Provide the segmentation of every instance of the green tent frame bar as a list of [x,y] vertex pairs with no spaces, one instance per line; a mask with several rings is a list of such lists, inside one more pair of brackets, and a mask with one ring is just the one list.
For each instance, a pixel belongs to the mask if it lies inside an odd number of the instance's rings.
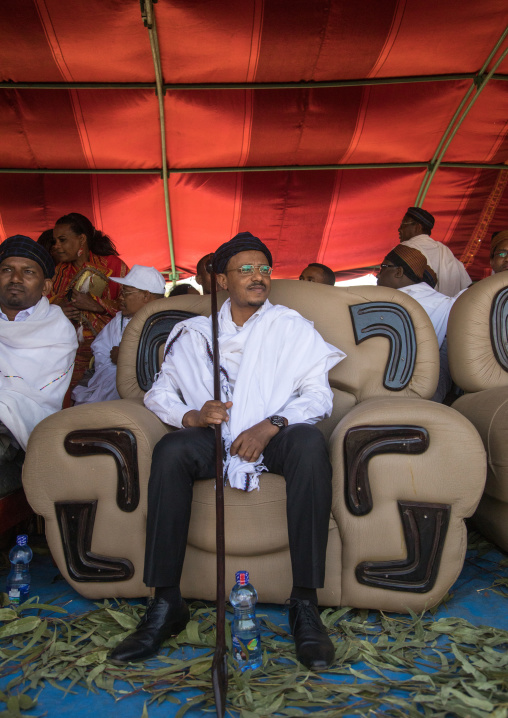
[[[477,84],[481,81],[482,75],[478,73],[459,73],[457,74],[431,75],[343,80],[297,82],[238,83],[166,83],[162,85],[163,91],[209,90],[268,89],[311,89],[402,84],[406,84],[468,80],[474,80]],[[150,82],[126,83],[118,82],[75,82],[69,83],[17,82],[0,82],[0,89],[48,89],[120,89],[124,90],[135,89],[157,89],[156,83]],[[508,81],[508,75],[502,74],[494,74],[490,80]]]
[[166,221],[170,254],[171,270],[169,277],[174,287],[179,277],[179,274],[176,269],[170,205],[167,156],[166,145],[165,115],[164,102],[163,77],[156,23],[152,0],[145,0],[141,4],[141,13],[144,24],[148,31],[154,67],[156,84],[156,93],[158,102],[161,140],[161,159]]
[[[344,170],[350,170],[408,168],[422,168],[429,169],[432,165],[427,162],[409,162],[405,163],[350,164],[306,165],[295,165],[236,167],[167,168],[168,174],[221,173],[236,173],[282,171]],[[7,174],[78,174],[99,175],[103,174],[162,175],[162,168],[138,169],[72,169],[24,168],[0,168],[0,173]],[[451,162],[441,162],[439,168],[485,169],[498,170],[508,170],[508,165],[502,164]]]
[[495,72],[508,53],[508,47],[501,53],[489,72],[485,74],[489,65],[493,60],[508,34],[507,26],[484,63],[476,79],[472,83],[458,107],[445,131],[431,160],[426,175],[423,180],[414,205],[420,207],[423,203],[432,181],[451,142],[461,125],[483,90],[492,78]]

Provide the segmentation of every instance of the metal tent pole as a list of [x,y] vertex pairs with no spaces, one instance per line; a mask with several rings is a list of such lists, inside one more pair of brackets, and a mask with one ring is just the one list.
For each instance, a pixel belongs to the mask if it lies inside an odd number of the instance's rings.
[[[468,80],[472,80],[477,77],[477,73],[456,73],[446,74],[376,78],[361,78],[349,80],[337,80],[285,82],[201,83],[163,83],[163,90],[180,91],[206,90],[269,89],[301,89],[342,88],[362,86],[380,86],[398,84],[409,84]],[[0,85],[1,89],[45,89],[49,90],[78,89],[156,89],[156,83],[150,82],[27,82],[1,81]],[[508,81],[508,75],[504,74],[493,74],[492,80]]]
[[162,71],[155,17],[152,0],[143,0],[142,7],[142,15],[144,23],[148,30],[155,72],[156,88],[156,92],[158,100],[161,137],[161,158],[166,220],[170,253],[171,271],[169,278],[175,286],[180,274],[176,271],[172,228],[170,206],[167,160],[164,103],[164,93]]
[[[421,206],[424,200],[443,157],[460,126],[475,103],[484,88],[494,75],[495,71],[502,61],[508,52],[508,48],[504,51],[487,75],[484,75],[485,71],[508,34],[508,26],[504,31],[479,72],[474,79],[472,84],[456,110],[440,141],[431,161],[426,175],[423,180],[415,202],[415,206]],[[463,112],[462,111],[476,88],[476,94]]]
[[[291,165],[223,167],[172,168],[166,171],[169,174],[228,173],[271,172],[284,171],[353,170],[386,169],[431,168],[430,162],[395,162],[393,163],[337,164],[321,165]],[[0,174],[66,174],[70,175],[87,174],[130,174],[134,175],[151,174],[162,174],[161,168],[141,169],[134,169],[108,168],[104,169],[90,168],[75,169],[65,168],[0,168]],[[482,169],[507,170],[507,165],[503,164],[456,162],[441,162],[440,167],[445,168]]]

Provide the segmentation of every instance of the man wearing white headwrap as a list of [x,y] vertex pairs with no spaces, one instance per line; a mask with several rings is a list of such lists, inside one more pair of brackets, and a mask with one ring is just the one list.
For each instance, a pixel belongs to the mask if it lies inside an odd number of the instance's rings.
[[325,342],[310,322],[291,309],[268,302],[272,258],[267,246],[246,231],[219,247],[212,261],[219,285],[230,294],[219,314],[219,348],[221,368],[221,401],[213,400],[213,378],[211,318],[198,317],[179,323],[169,336],[160,375],[145,397],[145,404],[165,422],[181,429],[164,436],[154,450],[149,488],[144,582],[155,587],[155,599],[138,629],[111,652],[110,659],[119,663],[143,659],[155,653],[165,638],[183,629],[189,617],[188,610],[180,595],[179,585],[186,547],[194,480],[215,477],[213,425],[222,424],[225,475],[232,486],[248,491],[258,488],[261,472],[268,470],[283,475],[286,481],[288,534],[293,576],[288,620],[295,640],[297,659],[314,671],[330,665],[334,657],[333,647],[318,613],[316,588],[323,586],[331,497],[331,467],[324,437],[314,424],[332,412],[332,395],[326,375],[346,354]]
[[11,447],[25,450],[30,433],[41,420],[60,409],[71,378],[76,350],[78,345],[74,328],[59,307],[50,305],[46,297],[51,289],[51,279],[54,273],[54,262],[46,250],[28,237],[17,235],[5,240],[0,246],[0,415],[1,453],[9,452]]
[[109,280],[123,285],[120,294],[120,311],[99,333],[91,345],[94,358],[94,372],[86,386],[78,384],[72,392],[72,398],[76,404],[91,403],[112,400],[120,398],[116,386],[116,373],[119,348],[123,333],[130,320],[136,312],[148,303],[164,297],[165,289],[165,281],[163,275],[153,267],[134,265],[125,277],[110,277]]

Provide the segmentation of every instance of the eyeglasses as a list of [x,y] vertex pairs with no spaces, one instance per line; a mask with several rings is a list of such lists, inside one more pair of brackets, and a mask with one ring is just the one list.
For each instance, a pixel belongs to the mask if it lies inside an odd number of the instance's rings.
[[502,250],[498,252],[494,252],[493,257],[497,257],[503,259],[507,257],[508,255],[508,250]]
[[402,226],[413,225],[417,223],[414,221],[411,221],[407,222],[401,222],[400,226]]
[[245,276],[254,274],[255,269],[258,269],[261,275],[270,276],[272,272],[272,267],[264,264],[262,265],[244,264],[242,266],[225,271],[227,272],[236,271]]
[[390,268],[395,268],[396,266],[397,265],[382,264],[380,265],[379,266],[379,270]]
[[125,297],[126,297],[132,294],[140,292],[141,290],[137,289],[133,289],[129,291],[125,291],[122,287],[121,292],[121,294]]

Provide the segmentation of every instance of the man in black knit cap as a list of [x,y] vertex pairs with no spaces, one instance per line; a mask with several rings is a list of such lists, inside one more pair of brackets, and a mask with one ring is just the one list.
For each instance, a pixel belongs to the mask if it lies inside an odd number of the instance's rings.
[[457,259],[446,245],[432,239],[430,235],[435,223],[433,215],[419,207],[409,207],[404,216],[398,229],[400,243],[419,250],[426,258],[428,264],[437,276],[436,290],[447,296],[455,296],[471,284],[471,280],[463,264]]
[[29,437],[36,424],[60,409],[71,378],[75,355],[78,344],[75,329],[59,307],[50,305],[46,296],[50,293],[55,267],[53,259],[45,248],[27,236],[16,235],[6,239],[0,247],[0,459],[13,460],[21,449],[25,451]]
[[155,587],[155,597],[139,627],[110,653],[110,660],[119,663],[141,660],[155,654],[165,639],[183,630],[190,616],[179,587],[186,547],[194,480],[215,478],[215,424],[221,424],[224,447],[224,475],[232,487],[248,492],[259,487],[263,470],[282,474],[286,480],[288,532],[293,578],[289,612],[290,625],[295,641],[297,658],[310,669],[317,670],[330,666],[334,658],[333,646],[318,614],[316,589],[323,586],[331,497],[331,468],[324,437],[314,424],[331,413],[332,395],[327,378],[328,370],[344,358],[344,353],[325,342],[308,321],[289,308],[268,302],[273,258],[267,246],[246,231],[219,247],[212,259],[219,286],[230,294],[219,313],[219,348],[221,367],[221,402],[213,399],[211,318],[197,317],[178,323],[167,340],[161,374],[145,397],[145,405],[166,423],[181,430],[166,434],[154,449],[148,492],[148,508],[144,582]]

